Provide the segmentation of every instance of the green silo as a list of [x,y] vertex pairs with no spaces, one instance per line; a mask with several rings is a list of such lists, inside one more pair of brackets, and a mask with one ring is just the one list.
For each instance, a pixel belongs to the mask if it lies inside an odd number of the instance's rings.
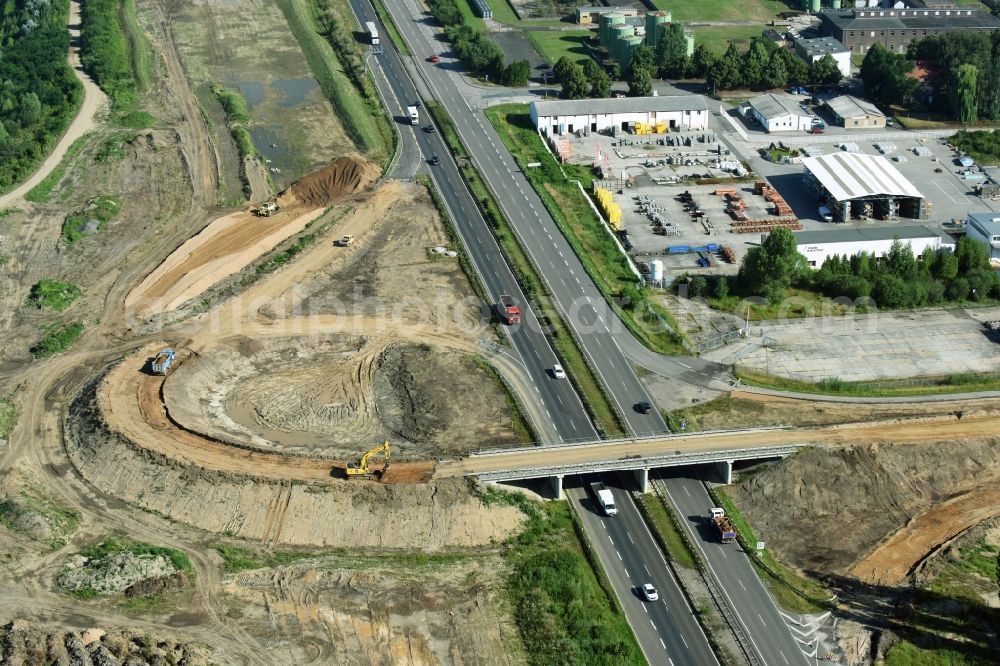
[[625,24],[625,16],[620,14],[605,14],[600,17],[599,36],[600,44],[610,49],[610,42],[612,33],[615,28]]
[[622,68],[626,68],[634,52],[643,42],[643,38],[636,35],[634,35],[621,41],[620,54],[619,58],[617,60]]
[[842,1],[840,0],[832,0],[832,9],[837,10],[841,9],[842,5]]
[[695,38],[693,33],[685,30],[684,34],[686,47],[686,54],[689,58],[693,55],[695,44]]
[[634,36],[634,27],[624,24],[619,24],[609,29],[608,49],[612,59],[617,60],[621,42],[629,37]]
[[810,10],[814,13],[818,13],[821,9],[821,0],[810,0]]
[[670,16],[665,12],[650,12],[645,15],[645,40],[648,45],[655,46],[666,27],[670,21]]

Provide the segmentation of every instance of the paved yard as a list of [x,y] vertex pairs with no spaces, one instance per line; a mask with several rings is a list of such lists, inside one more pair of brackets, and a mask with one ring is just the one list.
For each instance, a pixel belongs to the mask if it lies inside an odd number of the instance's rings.
[[[893,313],[762,322],[753,324],[749,339],[704,354],[704,358],[727,363],[737,362],[742,366],[776,375],[813,382],[835,377],[848,381],[860,381],[921,376],[936,376],[967,372],[1000,372],[1000,338],[988,334],[981,322],[1000,318],[1000,307],[963,310],[926,310],[909,313]],[[775,342],[770,348],[758,347],[761,333]]]

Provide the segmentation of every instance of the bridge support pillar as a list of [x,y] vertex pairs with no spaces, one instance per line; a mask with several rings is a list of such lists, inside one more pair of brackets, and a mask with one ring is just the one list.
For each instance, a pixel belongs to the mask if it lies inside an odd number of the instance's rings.
[[649,469],[637,469],[633,470],[638,488],[641,493],[645,493],[649,492],[648,484],[649,474]]
[[564,499],[563,488],[563,475],[557,475],[549,478],[552,485],[553,493],[555,501]]
[[724,485],[728,485],[732,483],[732,474],[733,460],[716,461],[716,467],[720,480],[719,482]]

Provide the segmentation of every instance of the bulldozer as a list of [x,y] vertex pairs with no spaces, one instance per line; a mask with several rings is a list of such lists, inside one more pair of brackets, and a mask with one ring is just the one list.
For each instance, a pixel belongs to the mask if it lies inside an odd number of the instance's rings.
[[[366,479],[382,478],[390,467],[390,445],[388,439],[380,445],[368,451],[362,455],[359,462],[352,462],[347,464],[346,471],[347,478]],[[384,463],[380,469],[373,468],[370,464],[370,459],[376,455],[381,455],[384,459]]]
[[274,200],[270,200],[263,202],[255,208],[251,208],[251,212],[258,217],[268,217],[278,211],[279,207]]

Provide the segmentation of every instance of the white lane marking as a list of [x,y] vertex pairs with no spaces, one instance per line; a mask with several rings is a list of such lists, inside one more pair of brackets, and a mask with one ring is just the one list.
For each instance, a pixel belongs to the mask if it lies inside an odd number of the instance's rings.
[[762,626],[766,627],[767,626],[762,617],[758,612],[758,618],[760,619]]
[[579,277],[576,277],[574,278],[577,284],[581,284]]
[[685,485],[684,490],[686,494],[686,495],[690,497],[691,495],[687,487]]
[[741,579],[737,579],[741,587],[744,591],[748,591]]
[[562,405],[563,403],[561,396],[558,394],[556,394],[557,401]]
[[546,412],[547,416],[551,419],[551,415],[549,411],[547,409]]
[[686,649],[690,649],[683,635],[684,634],[679,634],[680,637],[684,646]]
[[[656,629],[655,623],[650,619],[650,623],[654,630]],[[648,614],[648,609],[647,612]]]
[[781,650],[779,648],[779,653],[782,657],[786,664],[788,664],[790,663]]
[[725,548],[720,548],[719,550],[723,558],[727,558],[726,551],[725,553]]
[[685,368],[690,369],[692,367],[684,363],[679,363],[679,365]]
[[630,534],[630,533],[627,532],[626,535],[628,536],[630,543],[634,544],[635,543]]
[[651,573],[644,563],[643,562],[643,567],[647,574],[647,575],[651,575]]
[[[666,651],[666,647],[664,642],[662,638],[660,640],[662,648]],[[672,666],[673,663],[671,659],[670,662],[671,666]]]
[[616,553],[618,556],[620,561],[624,561],[623,560],[622,556],[621,556],[619,551],[616,548]]

